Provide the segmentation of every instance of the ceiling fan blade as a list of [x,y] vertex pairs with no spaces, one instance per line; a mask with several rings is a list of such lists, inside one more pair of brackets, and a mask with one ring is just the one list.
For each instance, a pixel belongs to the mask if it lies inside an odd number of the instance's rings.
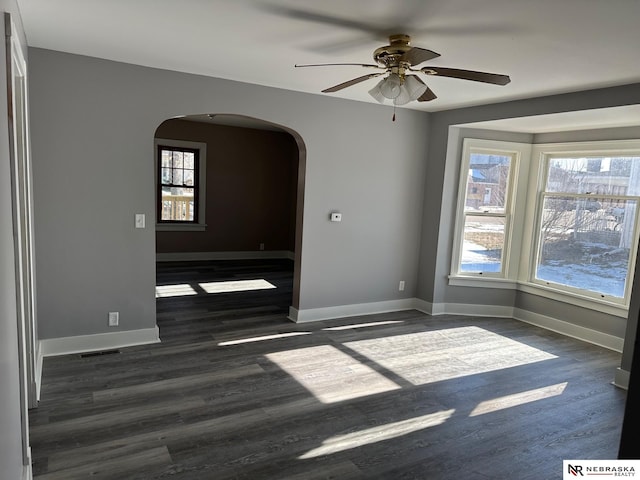
[[441,55],[431,50],[417,47],[413,47],[408,51],[401,57],[400,61],[408,62],[412,66],[414,66],[429,60],[436,58]]
[[426,87],[426,89],[424,93],[419,97],[416,100],[420,102],[430,101],[436,99],[437,97],[433,91],[416,75],[407,75],[407,77],[413,77],[413,79],[421,84]]
[[284,7],[273,5],[266,5],[261,7],[275,14],[285,16],[291,18],[322,24],[335,26],[347,29],[361,31],[369,33],[378,30],[375,26],[363,21],[342,17],[335,15],[318,12],[292,7]]
[[428,75],[432,75],[446,77],[462,79],[499,85],[505,85],[511,82],[510,78],[506,75],[483,72],[459,69],[440,67],[424,67],[419,70]]
[[295,64],[294,67],[307,67],[330,66],[359,66],[363,67],[380,69],[384,67],[374,64],[352,63],[324,63],[322,64]]
[[437,97],[433,91],[428,87],[427,86],[427,90],[419,97],[417,99],[418,102],[423,102],[428,101],[435,100]]
[[381,72],[377,73],[374,73],[362,76],[348,81],[334,86],[326,89],[322,90],[322,93],[332,93],[367,80],[384,74],[385,72]]

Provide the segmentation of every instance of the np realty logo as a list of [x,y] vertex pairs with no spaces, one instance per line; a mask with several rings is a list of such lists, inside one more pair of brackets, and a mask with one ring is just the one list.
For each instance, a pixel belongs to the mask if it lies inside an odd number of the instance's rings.
[[583,467],[582,465],[576,465],[568,464],[567,469],[568,473],[575,476],[584,476],[583,471],[582,473]]
[[562,462],[564,467],[563,476],[563,480],[574,479],[577,477],[584,477],[597,476],[600,478],[635,478],[640,470],[640,460],[566,460]]

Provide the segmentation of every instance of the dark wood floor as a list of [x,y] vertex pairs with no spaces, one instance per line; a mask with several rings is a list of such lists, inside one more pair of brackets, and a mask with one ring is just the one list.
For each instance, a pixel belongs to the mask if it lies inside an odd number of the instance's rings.
[[[455,316],[431,316],[411,311],[296,325],[285,318],[291,295],[291,264],[285,261],[245,263],[161,264],[158,270],[158,285],[190,285],[192,295],[158,298],[158,322],[163,343],[89,357],[74,355],[45,359],[41,405],[30,414],[35,479],[82,479],[252,479],[304,480],[323,479],[562,479],[562,459],[605,459],[616,458],[626,393],[610,384],[621,359],[618,354],[512,320]],[[204,293],[207,282],[265,280],[278,288],[250,292]]]

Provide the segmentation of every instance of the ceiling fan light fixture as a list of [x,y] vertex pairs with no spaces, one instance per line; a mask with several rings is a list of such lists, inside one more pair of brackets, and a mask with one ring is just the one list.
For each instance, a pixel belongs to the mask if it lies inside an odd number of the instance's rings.
[[393,104],[397,106],[402,105],[404,105],[408,103],[412,100],[408,91],[404,84],[401,86],[401,90],[400,93],[397,97],[393,99]]
[[382,80],[380,86],[380,90],[383,96],[388,99],[394,99],[401,94],[401,89],[402,83],[401,79],[399,75],[395,73],[392,73]]
[[386,79],[382,79],[370,90],[368,92],[375,100],[382,104],[385,100],[385,96],[382,94],[381,87],[385,80]]
[[412,75],[407,75],[403,85],[408,92],[411,101],[415,101],[425,93],[428,89],[427,85],[420,81],[416,76]]
[[406,75],[401,86],[401,93],[393,101],[394,105],[403,105],[416,100],[425,93],[428,87],[414,76],[412,75]]

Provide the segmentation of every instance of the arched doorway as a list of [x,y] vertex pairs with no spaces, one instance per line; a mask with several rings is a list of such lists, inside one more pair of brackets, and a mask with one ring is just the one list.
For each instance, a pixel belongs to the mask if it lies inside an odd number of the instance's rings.
[[[175,117],[160,123],[155,134],[155,164],[157,219],[156,248],[158,267],[168,261],[183,261],[220,262],[228,260],[246,264],[247,268],[261,259],[289,261],[291,266],[290,292],[287,307],[299,308],[303,208],[306,150],[301,136],[291,129],[265,121],[238,115],[209,113]],[[165,182],[173,174],[192,183],[191,188],[172,190]],[[169,173],[167,158],[181,157],[181,152],[190,157],[179,169]],[[182,282],[174,285],[183,285],[185,297],[201,293],[201,285],[185,287]],[[181,295],[179,290],[169,294]],[[194,158],[187,152],[196,152]],[[171,282],[165,281],[168,290]],[[164,191],[167,196],[157,194]]]

